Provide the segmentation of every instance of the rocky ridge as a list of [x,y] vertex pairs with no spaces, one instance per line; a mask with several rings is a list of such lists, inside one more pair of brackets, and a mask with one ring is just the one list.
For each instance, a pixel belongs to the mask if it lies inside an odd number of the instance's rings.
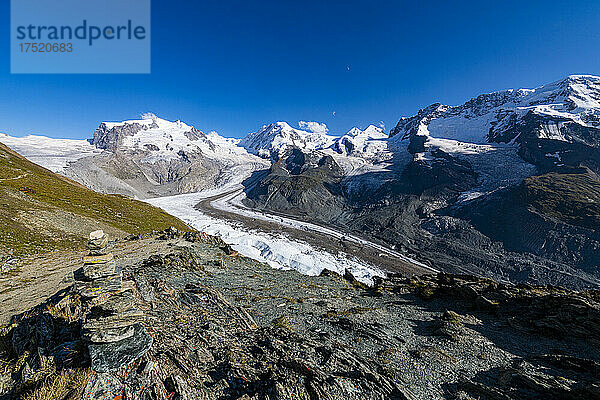
[[[443,274],[409,278],[394,275],[377,280],[372,288],[359,283],[348,273],[344,276],[326,273],[319,277],[304,276],[291,271],[278,271],[236,254],[216,237],[170,230],[153,235],[128,239],[140,244],[139,260],[123,267],[123,281],[131,286],[134,304],[147,315],[142,322],[154,340],[151,348],[137,360],[108,373],[91,372],[89,354],[80,331],[86,314],[78,294],[67,291],[59,292],[46,303],[14,318],[11,325],[2,330],[0,356],[5,366],[0,375],[0,396],[9,399],[54,390],[57,398],[128,399],[470,399],[589,399],[600,398],[600,342],[600,294],[596,291],[576,292],[558,287],[502,284],[475,276]],[[158,245],[168,251],[151,254]],[[68,385],[60,383],[59,376],[68,377]]]

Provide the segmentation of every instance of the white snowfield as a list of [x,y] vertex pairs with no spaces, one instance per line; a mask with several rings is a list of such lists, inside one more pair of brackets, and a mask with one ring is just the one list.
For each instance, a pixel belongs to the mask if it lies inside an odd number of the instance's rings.
[[366,158],[378,158],[381,153],[387,151],[387,143],[386,143],[388,136],[383,129],[370,124],[364,131],[356,127],[353,128],[340,138],[336,139],[333,146],[338,153],[348,155],[355,155]]
[[86,140],[60,139],[55,139],[43,136],[30,135],[20,138],[13,137],[0,133],[0,141],[13,150],[31,161],[44,167],[56,173],[61,173],[70,162],[75,161],[81,158],[101,153],[101,150],[97,149]]
[[[192,140],[185,136],[185,132],[192,132],[192,127],[180,121],[173,122],[158,118],[153,117],[137,120],[127,121],[123,123],[103,123],[111,128],[128,124],[140,124],[145,128],[131,136],[126,136],[123,140],[123,149],[147,151],[149,154],[144,161],[151,162],[156,162],[162,160],[170,160],[179,157],[178,152],[184,150],[191,151],[192,144]],[[155,146],[156,150],[147,148],[146,145],[151,145]]]
[[[282,234],[274,234],[246,229],[240,224],[213,218],[202,213],[193,207],[203,199],[235,190],[237,186],[230,186],[221,189],[202,192],[157,198],[146,200],[151,204],[161,208],[172,215],[176,216],[196,229],[210,234],[219,236],[241,254],[265,263],[274,268],[288,270],[292,269],[307,275],[317,275],[326,269],[342,274],[348,269],[360,281],[367,284],[373,284],[373,276],[385,276],[384,272],[357,259],[341,253],[336,255],[316,249],[307,243],[291,239]],[[284,220],[254,212],[246,213],[229,204],[231,199],[240,195],[237,189],[233,194],[212,202],[215,207],[224,207],[229,211],[284,224]],[[309,228],[288,220],[287,222],[298,229]]]

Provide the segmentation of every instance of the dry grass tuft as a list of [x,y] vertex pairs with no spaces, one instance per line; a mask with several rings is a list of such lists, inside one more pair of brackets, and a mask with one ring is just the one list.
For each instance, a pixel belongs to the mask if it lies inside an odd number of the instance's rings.
[[24,396],[22,400],[50,400],[67,399],[71,398],[84,387],[92,373],[91,368],[87,368],[83,369],[77,369],[61,370],[58,374],[48,378],[41,386]]

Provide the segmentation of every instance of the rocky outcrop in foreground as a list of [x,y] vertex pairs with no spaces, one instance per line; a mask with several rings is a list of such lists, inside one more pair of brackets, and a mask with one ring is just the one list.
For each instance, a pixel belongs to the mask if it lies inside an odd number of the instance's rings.
[[125,364],[107,373],[97,370],[89,343],[94,331],[85,326],[91,319],[85,298],[71,289],[62,291],[31,311],[14,317],[10,326],[4,328],[0,337],[0,398],[107,399],[443,399],[600,399],[600,292],[576,292],[556,287],[502,284],[473,276],[442,274],[407,279],[396,275],[376,281],[373,287],[364,286],[351,276],[326,273],[318,277],[304,276],[292,271],[280,271],[240,256],[218,238],[199,233],[184,233],[171,230],[150,237],[132,238],[132,245],[139,249],[139,260],[121,266],[124,291],[112,295],[104,304],[104,311],[133,307],[144,312],[139,321],[154,341],[150,349],[135,360],[120,359]]

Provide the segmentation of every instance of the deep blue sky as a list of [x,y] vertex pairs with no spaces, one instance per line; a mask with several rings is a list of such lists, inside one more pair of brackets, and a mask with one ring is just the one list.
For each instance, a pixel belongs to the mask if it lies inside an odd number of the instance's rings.
[[148,110],[166,119],[180,119],[204,131],[215,130],[226,136],[240,137],[271,121],[285,120],[294,125],[300,120],[325,122],[333,133],[342,133],[353,127],[383,121],[389,130],[401,116],[414,114],[418,109],[437,101],[449,104],[461,103],[476,94],[513,87],[532,87],[576,73],[600,74],[600,1],[433,1],[233,1],[204,2],[152,0],[152,73],[148,75],[9,75],[9,1],[2,0],[0,8],[5,21],[0,28],[0,131],[11,135],[40,134],[55,137],[88,138],[101,121],[131,119]]

